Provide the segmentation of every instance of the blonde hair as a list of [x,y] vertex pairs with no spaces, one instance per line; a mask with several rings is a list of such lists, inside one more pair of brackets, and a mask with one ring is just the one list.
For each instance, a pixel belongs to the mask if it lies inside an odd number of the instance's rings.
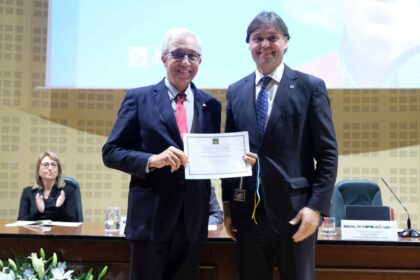
[[42,181],[39,175],[39,171],[42,160],[46,157],[48,157],[57,163],[58,173],[55,184],[56,184],[59,189],[64,188],[65,183],[63,179],[62,178],[62,167],[60,161],[58,157],[55,153],[50,151],[46,151],[46,152],[41,153],[39,157],[38,158],[35,170],[35,182],[32,187],[33,190],[38,189],[43,189]]

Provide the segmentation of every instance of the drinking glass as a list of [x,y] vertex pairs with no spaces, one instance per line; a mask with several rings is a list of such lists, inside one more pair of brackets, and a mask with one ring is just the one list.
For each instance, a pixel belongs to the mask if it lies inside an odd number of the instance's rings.
[[106,211],[106,215],[104,225],[105,223],[105,231],[108,232],[118,232],[120,229],[120,209],[117,207],[108,207]]
[[325,235],[335,235],[336,233],[336,226],[335,217],[323,217],[323,220],[321,228],[321,233]]

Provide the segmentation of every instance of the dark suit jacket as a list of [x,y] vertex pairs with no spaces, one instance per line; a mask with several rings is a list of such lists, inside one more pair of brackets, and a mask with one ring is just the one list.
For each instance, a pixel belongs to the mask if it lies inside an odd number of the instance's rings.
[[[251,74],[228,87],[227,96],[226,132],[249,131],[250,150],[259,156],[262,191],[265,212],[270,223],[278,232],[289,235],[296,231],[296,227],[290,226],[288,222],[295,216],[300,209],[306,206],[319,211],[327,216],[329,212],[331,196],[336,177],[338,154],[329,100],[324,82],[320,79],[291,69],[285,65],[284,73],[278,88],[266,128],[263,140],[259,141],[255,108],[255,73]],[[232,222],[237,228],[245,227],[250,221],[253,205],[253,199],[256,181],[254,168],[252,177],[245,177],[243,185],[246,191],[246,202],[233,202],[233,191],[238,185],[238,180],[222,180],[222,191],[223,201],[231,201]]]
[[61,189],[58,189],[55,185],[52,189],[48,199],[44,200],[45,206],[45,211],[41,214],[38,210],[36,206],[36,202],[35,197],[36,193],[43,193],[39,190],[32,190],[32,186],[28,186],[23,189],[21,196],[18,216],[18,220],[26,220],[30,221],[39,220],[66,221],[71,222],[77,222],[76,213],[76,197],[73,188],[69,186],[64,186],[65,198],[64,204],[60,207],[56,208],[56,201],[59,195],[60,195]]
[[[175,116],[164,80],[158,84],[134,89],[128,91],[121,106],[118,116],[108,140],[104,146],[102,153],[104,162],[106,166],[131,174],[128,202],[127,221],[125,232],[127,238],[131,240],[164,240],[169,237],[181,213],[185,224],[187,237],[193,242],[205,240],[207,236],[208,209],[210,194],[210,180],[185,180],[183,167],[172,174],[169,167],[153,170],[146,174],[146,167],[150,156],[161,153],[170,146],[183,150],[183,143],[176,122]],[[220,133],[220,124],[221,104],[214,98],[198,89],[192,84],[192,88],[194,96],[194,115],[192,133]]]

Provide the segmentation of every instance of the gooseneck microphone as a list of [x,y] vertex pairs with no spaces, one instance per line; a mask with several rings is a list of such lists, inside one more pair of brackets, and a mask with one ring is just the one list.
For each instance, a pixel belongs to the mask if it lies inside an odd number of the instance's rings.
[[408,210],[407,209],[403,204],[401,201],[391,188],[383,178],[381,176],[381,179],[386,186],[391,192],[396,199],[405,211],[407,215],[407,228],[399,232],[398,233],[399,236],[404,237],[409,237],[418,238],[420,237],[420,233],[416,230],[411,228],[411,221]]

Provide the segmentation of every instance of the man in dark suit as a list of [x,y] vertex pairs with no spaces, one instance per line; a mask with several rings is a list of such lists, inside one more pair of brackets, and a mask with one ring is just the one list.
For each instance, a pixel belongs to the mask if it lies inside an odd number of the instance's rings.
[[[103,159],[106,166],[131,174],[128,202],[127,221],[125,232],[127,239],[131,240],[131,260],[130,279],[140,280],[196,279],[198,268],[201,242],[207,238],[207,225],[209,216],[210,180],[185,180],[184,166],[189,162],[183,150],[182,133],[188,132],[201,133],[220,133],[220,122],[221,104],[213,97],[196,88],[192,81],[198,70],[201,59],[201,46],[196,36],[188,30],[179,28],[168,31],[164,38],[161,59],[166,69],[166,78],[154,85],[129,90],[124,98],[111,134],[102,151]],[[184,114],[183,120],[177,119],[180,112]]]
[[273,264],[278,265],[282,280],[309,280],[315,277],[314,260],[317,232],[321,214],[328,215],[332,190],[336,178],[338,154],[328,95],[324,82],[318,78],[293,70],[284,64],[283,57],[288,45],[289,35],[287,27],[281,18],[273,12],[261,12],[252,21],[248,27],[246,41],[256,65],[256,71],[229,86],[227,93],[226,132],[249,131],[250,151],[258,155],[258,159],[253,168],[253,176],[243,178],[243,182],[238,179],[222,179],[222,195],[224,203],[225,223],[228,234],[238,241],[239,280],[273,280]]

